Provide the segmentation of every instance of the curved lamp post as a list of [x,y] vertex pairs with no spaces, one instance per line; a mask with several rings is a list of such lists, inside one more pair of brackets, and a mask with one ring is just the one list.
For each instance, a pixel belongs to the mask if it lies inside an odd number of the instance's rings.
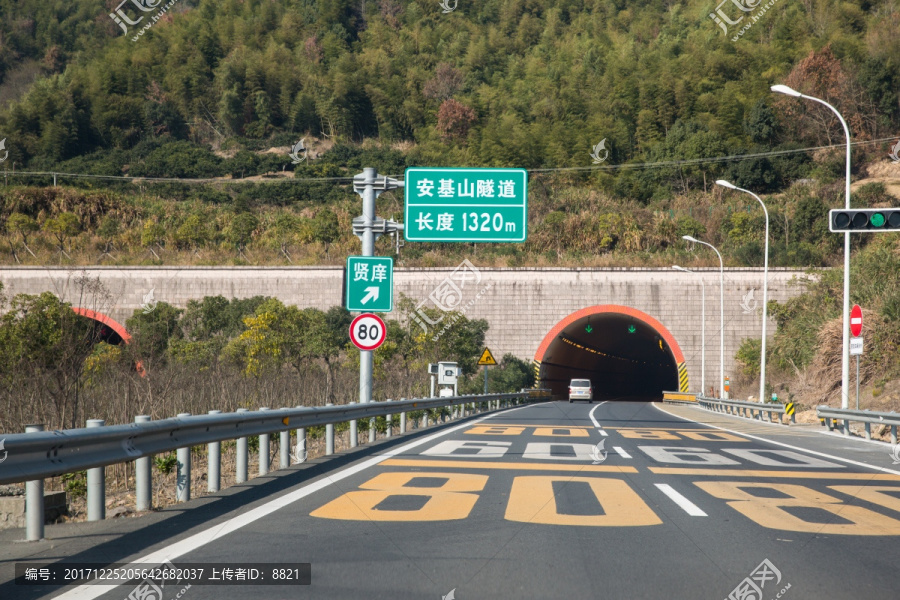
[[760,377],[759,402],[764,402],[765,398],[766,354],[767,304],[767,291],[768,269],[769,243],[769,215],[764,203],[756,194],[748,190],[736,186],[725,180],[717,180],[716,184],[723,187],[747,193],[754,197],[762,207],[766,218],[765,235],[764,269],[763,309],[762,318],[761,369]]
[[[850,233],[845,231],[844,244],[843,316],[842,335],[842,379],[841,386],[842,392],[841,407],[846,410],[849,405],[849,318],[850,306],[849,302],[850,282]],[[830,109],[839,119],[844,129],[846,140],[846,159],[845,208],[850,210],[850,169],[851,157],[850,134],[849,129],[843,117],[833,106],[821,99],[803,94],[785,85],[772,85],[771,91],[794,97],[804,98],[822,104]]]
[[683,239],[693,243],[697,243],[708,246],[716,252],[720,262],[720,393],[720,398],[724,393],[724,301],[724,265],[721,254],[713,245],[696,239],[686,234]]
[[[702,287],[701,318],[701,396],[705,394],[705,319],[705,281],[701,275],[700,279]],[[672,269],[688,273],[699,275],[699,274],[695,272],[677,265],[673,265]]]

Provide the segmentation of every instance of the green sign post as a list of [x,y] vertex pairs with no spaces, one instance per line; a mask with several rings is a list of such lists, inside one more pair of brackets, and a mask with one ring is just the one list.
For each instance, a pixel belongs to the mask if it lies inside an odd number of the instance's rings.
[[527,172],[523,169],[483,168],[433,168],[411,167],[405,171],[405,213],[404,232],[406,241],[425,242],[524,242],[527,237]]
[[393,268],[393,259],[389,257],[377,257],[349,256],[347,262],[346,301],[346,309],[353,312],[392,312],[393,286],[392,274]]

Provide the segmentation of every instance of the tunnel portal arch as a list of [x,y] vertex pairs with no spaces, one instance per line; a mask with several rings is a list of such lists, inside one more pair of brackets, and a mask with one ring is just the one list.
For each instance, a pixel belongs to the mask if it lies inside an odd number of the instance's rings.
[[572,313],[561,320],[545,335],[534,356],[535,370],[539,386],[552,389],[555,398],[566,398],[570,378],[591,378],[597,399],[624,397],[651,399],[660,397],[663,390],[688,391],[688,378],[684,355],[677,341],[667,328],[650,315],[628,306],[606,304],[588,307]]

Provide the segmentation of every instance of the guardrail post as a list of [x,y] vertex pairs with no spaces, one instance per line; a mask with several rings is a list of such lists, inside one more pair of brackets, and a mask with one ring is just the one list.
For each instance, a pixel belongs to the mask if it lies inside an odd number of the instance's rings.
[[865,434],[866,440],[871,440],[871,423],[867,422],[865,422]]
[[[135,487],[136,511],[141,512],[147,511],[151,509],[152,495],[152,472],[151,461],[152,457],[148,456],[139,458],[135,460]],[[152,418],[147,415],[139,415],[135,417],[135,422],[140,423],[149,422]]]
[[[191,470],[191,446],[182,448],[178,448],[176,452],[177,461],[176,488],[176,502],[185,502],[190,500]],[[178,418],[191,416],[191,413],[178,413]]]
[[[87,515],[88,521],[97,521],[105,519],[105,467],[96,467],[87,470]],[[86,426],[89,428],[101,427],[105,425],[105,420],[91,419],[86,421]]]
[[[26,541],[38,541],[44,537],[44,522],[45,518],[44,501],[44,479],[26,481]],[[40,432],[44,430],[44,425],[40,424],[34,424],[25,426],[25,433],[32,433]]]
[[850,423],[849,419],[844,419],[843,424],[843,433],[846,437],[850,435],[850,426],[849,428]]
[[[407,429],[407,415],[405,411],[400,413],[400,433],[402,434],[406,433]],[[401,398],[401,402],[405,402],[406,398]]]
[[300,463],[305,462],[307,458],[307,439],[306,428],[298,428],[296,432],[297,440],[297,447],[295,456],[295,460]]
[[[389,412],[385,417],[386,421],[386,437],[388,438],[392,437],[392,416]],[[392,402],[389,398],[386,402]]]
[[[358,446],[358,421],[354,419],[350,421],[350,447],[354,448]],[[358,404],[355,402],[351,402],[348,404],[353,405]]]
[[[218,492],[221,486],[221,441],[207,443],[208,464],[207,483],[207,491],[211,493]],[[208,414],[212,415],[221,414],[222,410],[209,410]]]
[[[248,438],[246,436],[236,439],[236,474],[235,483],[242,483],[246,482],[248,478],[248,464],[249,460],[248,453]],[[238,408],[235,412],[240,413],[248,412],[250,409],[242,408]]]
[[[330,423],[326,425],[326,455],[334,455],[334,423]],[[333,406],[333,403],[327,403],[326,406]]]
[[796,421],[795,414],[791,414],[790,417],[790,419],[792,423],[796,423]]
[[284,430],[279,433],[279,468],[283,469],[290,466],[290,430]]
[[376,419],[373,417],[369,419],[369,423],[368,440],[370,443],[374,443],[376,439]]
[[[267,474],[269,469],[270,443],[270,433],[265,433],[259,435],[259,451],[258,472],[260,476]],[[259,411],[268,411],[271,409],[267,407],[261,407]]]
[[892,424],[891,429],[891,441],[892,445],[896,445],[897,443],[897,426]]

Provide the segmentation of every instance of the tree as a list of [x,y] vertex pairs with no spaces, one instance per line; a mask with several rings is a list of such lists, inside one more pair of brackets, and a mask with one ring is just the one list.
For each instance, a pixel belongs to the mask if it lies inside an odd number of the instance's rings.
[[324,244],[327,258],[329,245],[340,237],[340,229],[337,215],[329,209],[322,209],[314,217],[311,224],[312,229],[311,234],[313,240]]
[[424,85],[422,92],[426,98],[435,99],[442,101],[449,99],[462,87],[463,80],[463,76],[461,72],[448,63],[440,63],[436,69],[435,76]]
[[174,237],[177,244],[183,248],[188,248],[192,250],[196,255],[199,247],[205,244],[208,240],[208,232],[206,222],[203,216],[195,213],[188,216],[176,230]]
[[64,254],[70,258],[72,257],[65,251],[65,242],[70,238],[78,234],[80,230],[80,225],[78,217],[72,213],[65,212],[60,214],[55,218],[51,218],[45,221],[43,229],[55,237],[58,243],[58,247],[60,255]]
[[295,240],[300,228],[298,219],[295,215],[285,212],[281,212],[275,219],[271,227],[266,230],[270,237],[278,246],[283,256],[287,259],[289,263],[293,263],[289,250],[290,243]]
[[240,256],[244,257],[243,252],[250,240],[252,235],[259,223],[257,217],[251,213],[247,212],[242,212],[233,216],[226,232],[229,241],[235,245],[238,250]]
[[443,139],[463,139],[467,137],[470,127],[476,120],[476,114],[473,109],[451,98],[443,102],[440,107],[438,113],[438,121],[437,128]]
[[35,255],[28,246],[28,239],[29,235],[39,230],[39,226],[33,218],[28,215],[16,212],[10,215],[6,223],[7,230],[13,233],[17,233],[21,236],[23,246],[33,257]]
[[97,233],[105,243],[104,248],[99,260],[100,260],[105,256],[113,256],[109,253],[113,246],[112,240],[119,233],[119,223],[115,218],[110,215],[105,215],[101,221],[100,225],[97,230]]
[[159,260],[161,258],[153,248],[155,246],[162,252],[163,245],[165,242],[166,231],[162,224],[154,220],[148,220],[144,222],[141,234],[141,244]]
[[135,355],[142,360],[163,361],[171,341],[183,338],[183,333],[179,325],[179,321],[183,311],[165,302],[158,302],[152,310],[140,309],[135,310],[132,317],[126,320],[126,326],[132,337],[130,348]]
[[93,344],[100,339],[94,322],[73,312],[70,306],[48,291],[37,296],[22,294],[15,296],[10,303],[9,309],[0,319],[0,375],[5,389],[16,389],[23,395],[23,386],[35,386],[47,393],[52,400],[56,419],[53,428],[76,427],[80,420],[79,407],[81,380],[85,360],[91,353]]
[[306,309],[311,324],[309,336],[313,354],[323,360],[326,366],[326,402],[334,401],[334,366],[333,362],[341,353],[349,340],[349,327],[352,321],[350,313],[344,308],[340,306],[335,306],[323,313],[315,309]]

